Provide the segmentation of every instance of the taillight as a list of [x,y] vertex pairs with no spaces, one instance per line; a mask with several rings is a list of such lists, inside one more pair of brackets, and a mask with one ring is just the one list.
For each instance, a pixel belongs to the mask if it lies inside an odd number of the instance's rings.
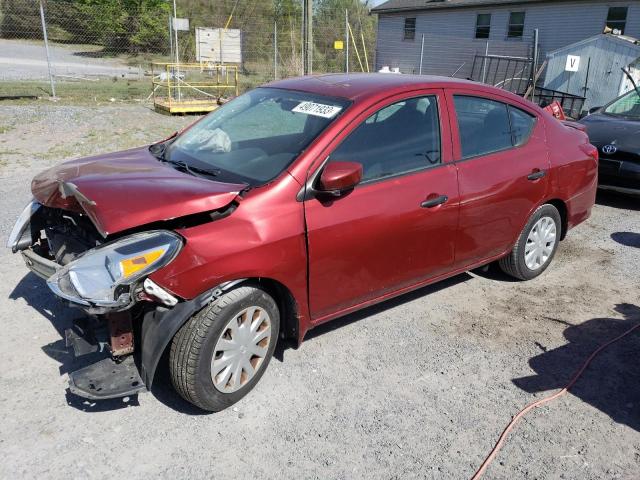
[[599,157],[599,152],[597,148],[593,145],[589,143],[584,144],[580,145],[581,150],[590,157],[597,161],[598,161]]

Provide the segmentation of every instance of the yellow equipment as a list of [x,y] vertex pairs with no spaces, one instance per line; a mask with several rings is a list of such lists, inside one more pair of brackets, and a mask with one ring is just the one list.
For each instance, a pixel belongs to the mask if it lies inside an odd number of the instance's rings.
[[153,101],[156,110],[165,113],[205,113],[216,109],[220,104],[220,99],[226,95],[238,95],[238,67],[234,65],[226,65],[198,63],[192,64],[160,63],[152,63],[152,71]]

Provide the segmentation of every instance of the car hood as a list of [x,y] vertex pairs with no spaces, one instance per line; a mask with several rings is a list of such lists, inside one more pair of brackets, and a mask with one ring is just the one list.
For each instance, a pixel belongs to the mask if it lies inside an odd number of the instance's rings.
[[223,183],[180,172],[168,164],[158,161],[149,151],[147,146],[125,151],[75,160],[64,163],[40,173],[33,179],[31,187],[35,199],[42,204],[51,207],[85,212],[103,236],[152,223],[219,209],[231,203],[247,185]]
[[591,143],[598,147],[610,144],[615,144],[619,151],[635,153],[640,153],[640,120],[630,120],[609,115],[603,114],[593,114],[584,118],[579,122],[586,126]]

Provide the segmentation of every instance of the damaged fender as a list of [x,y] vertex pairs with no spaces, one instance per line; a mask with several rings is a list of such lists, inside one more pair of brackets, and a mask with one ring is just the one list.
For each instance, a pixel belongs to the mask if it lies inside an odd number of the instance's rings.
[[160,307],[145,314],[143,320],[141,338],[141,367],[140,371],[142,379],[148,390],[150,390],[158,364],[162,355],[169,343],[184,324],[196,313],[211,303],[215,301],[227,291],[241,283],[247,279],[239,279],[230,282],[226,282],[206,292],[191,300],[182,302],[171,308]]

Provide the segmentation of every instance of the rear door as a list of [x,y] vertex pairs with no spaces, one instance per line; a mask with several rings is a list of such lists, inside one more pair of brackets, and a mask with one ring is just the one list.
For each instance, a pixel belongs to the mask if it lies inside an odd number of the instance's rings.
[[364,303],[438,275],[450,269],[453,261],[458,214],[458,192],[456,167],[451,163],[450,133],[443,92],[439,90],[428,90],[387,100],[364,113],[348,127],[344,135],[334,141],[328,161],[351,161],[363,164],[363,181],[349,193],[333,200],[313,198],[305,202],[305,212],[308,232],[310,309],[316,323],[328,316]]
[[503,253],[511,249],[515,240],[532,212],[547,196],[550,165],[543,122],[534,111],[508,101],[500,96],[462,89],[450,89],[448,93],[448,100],[452,108],[452,116],[454,155],[458,167],[460,196],[460,224],[456,246],[456,266],[460,268]]

